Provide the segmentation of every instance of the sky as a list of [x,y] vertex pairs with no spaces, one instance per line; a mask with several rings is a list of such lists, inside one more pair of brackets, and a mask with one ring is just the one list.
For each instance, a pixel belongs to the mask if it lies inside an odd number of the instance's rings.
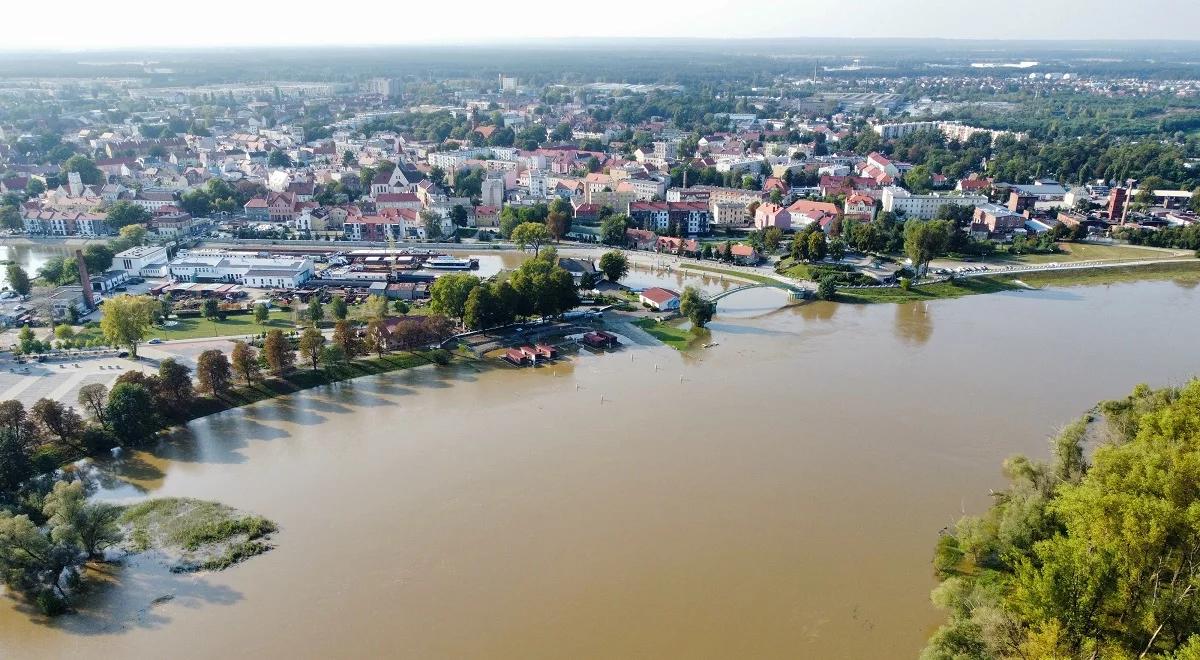
[[157,47],[431,44],[522,42],[543,38],[667,37],[678,38],[828,37],[892,37],[996,39],[1198,39],[1200,0],[1000,0],[984,3],[960,0],[686,0],[605,0],[601,2],[533,0],[506,3],[495,0],[453,0],[447,3],[415,0],[355,0],[342,4],[313,0],[205,0],[199,3],[173,3],[160,0],[121,0],[100,6],[93,0],[57,0],[53,3],[13,2],[2,11],[7,24],[0,50],[82,50]]

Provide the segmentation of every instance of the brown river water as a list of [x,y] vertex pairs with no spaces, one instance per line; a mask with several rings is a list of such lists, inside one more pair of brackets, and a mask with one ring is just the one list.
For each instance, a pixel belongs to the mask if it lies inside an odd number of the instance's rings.
[[1100,399],[1122,396],[1137,383],[1175,384],[1200,371],[1194,333],[1200,325],[1200,289],[1170,281],[1009,293],[911,305],[846,306],[821,303],[780,308],[782,293],[762,289],[730,297],[711,327],[714,347],[686,355],[661,346],[629,346],[608,355],[585,353],[537,370],[463,366],[423,369],[348,382],[199,420],[175,444],[137,455],[117,472],[128,483],[103,497],[188,496],[218,500],[278,521],[277,550],[223,572],[175,576],[147,559],[117,569],[78,614],[47,623],[27,616],[11,599],[0,600],[0,658],[387,657],[426,658],[913,658],[941,617],[929,603],[931,551],[940,528],[988,504],[988,489],[1003,486],[1000,461],[1017,451],[1045,457],[1049,434]]

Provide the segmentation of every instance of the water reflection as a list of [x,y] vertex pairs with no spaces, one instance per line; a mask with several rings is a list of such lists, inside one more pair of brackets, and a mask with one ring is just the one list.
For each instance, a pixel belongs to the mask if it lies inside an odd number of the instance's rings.
[[933,332],[933,320],[929,303],[923,302],[917,302],[906,304],[896,304],[894,332],[896,337],[910,345],[919,346],[928,342]]

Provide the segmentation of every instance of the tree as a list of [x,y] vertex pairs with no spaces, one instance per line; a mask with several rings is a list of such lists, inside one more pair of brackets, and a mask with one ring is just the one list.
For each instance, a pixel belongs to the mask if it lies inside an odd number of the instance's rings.
[[269,307],[264,303],[256,303],[253,310],[255,324],[261,326],[265,325],[269,318]]
[[27,324],[18,331],[18,351],[22,354],[30,354],[40,351],[40,342],[37,341],[31,328]]
[[46,497],[43,510],[51,530],[51,539],[58,543],[78,545],[91,560],[102,557],[104,549],[120,542],[124,538],[118,523],[121,513],[121,508],[105,502],[88,503],[83,482],[79,481],[68,482],[58,481]]
[[43,398],[36,401],[30,409],[31,417],[40,434],[44,437],[52,437],[59,446],[70,449],[81,449],[80,441],[86,426],[84,421],[74,409],[52,399]]
[[572,216],[570,210],[565,212],[556,210],[550,212],[546,221],[546,229],[549,235],[556,241],[560,240],[570,232]]
[[450,216],[453,224],[457,227],[466,227],[468,219],[468,214],[465,207],[461,204],[457,204],[452,207]]
[[773,254],[779,247],[782,241],[783,233],[779,227],[775,226],[770,226],[763,230],[761,235],[764,251],[769,254]]
[[320,300],[315,296],[309,303],[306,311],[308,320],[315,326],[317,324],[324,318],[324,310]]
[[202,312],[205,319],[212,321],[218,320],[220,316],[220,309],[218,301],[214,298],[209,298],[204,300],[202,307]]
[[388,351],[388,335],[386,327],[382,318],[375,318],[368,321],[366,336],[366,344],[368,349],[377,353],[378,357],[382,358],[383,354]]
[[440,240],[443,236],[443,229],[442,218],[437,213],[430,211],[421,211],[420,216],[423,221],[426,239],[433,241]]
[[513,289],[512,308],[514,316],[552,316],[560,314],[578,304],[578,291],[570,274],[559,266],[544,259],[536,258],[527,261],[517,268],[508,282]]
[[0,511],[0,573],[10,589],[32,596],[44,614],[55,615],[63,613],[67,605],[67,592],[63,589],[64,582],[75,582],[78,578],[78,565],[81,554],[78,546],[54,543],[49,534],[42,531],[24,514],[15,516],[7,511]]
[[523,222],[514,229],[510,239],[524,250],[528,247],[532,246],[536,257],[542,244],[550,240],[550,234],[545,225],[531,222]]
[[0,203],[0,225],[6,229],[19,230],[23,227],[21,212],[16,204]]
[[142,206],[123,200],[115,203],[108,209],[106,218],[109,226],[115,228],[123,228],[127,226],[144,224],[151,219],[151,214]]
[[[24,482],[34,475],[34,471],[26,439],[20,434],[10,429],[0,429],[0,502],[10,498]],[[0,507],[1,513],[4,507]]]
[[83,251],[84,261],[89,273],[102,273],[111,268],[115,254],[114,250],[107,244],[93,243],[86,246]]
[[609,281],[615,283],[626,276],[629,268],[627,258],[623,253],[616,251],[611,251],[603,254],[599,261],[599,266],[601,271]]
[[105,178],[102,171],[99,169],[93,160],[81,154],[77,154],[68,158],[61,166],[62,180],[65,182],[69,173],[75,172],[79,174],[81,182],[86,185],[99,185],[103,183]]
[[108,299],[105,303],[100,323],[101,330],[110,345],[127,347],[132,355],[136,358],[138,345],[144,338],[152,323],[159,308],[158,303],[148,296],[124,294]]
[[77,396],[77,402],[91,415],[94,420],[102,425],[106,425],[105,407],[108,396],[108,389],[105,385],[98,383],[91,383],[81,387]]
[[322,333],[314,327],[311,326],[306,328],[301,335],[299,342],[299,349],[300,355],[310,362],[314,371],[318,368],[319,362],[325,342],[325,339]]
[[1198,465],[1200,458],[1200,381],[1194,380],[1182,388],[1157,391],[1139,385],[1127,399],[1100,404],[1108,436],[1092,451],[1092,465],[1087,464],[1082,444],[1089,439],[1089,416],[1065,427],[1052,443],[1053,459],[1045,464],[1018,455],[1003,464],[1009,485],[982,516],[964,518],[936,544],[935,563],[941,583],[933,592],[934,603],[948,611],[948,621],[931,637],[922,658],[1196,658],[1200,648],[1200,569],[1195,560],[1196,539],[1200,536],[1200,523],[1195,515]]
[[844,240],[840,238],[836,238],[828,242],[828,252],[830,257],[835,261],[840,261],[845,257],[846,244]]
[[135,247],[144,244],[148,232],[145,226],[138,224],[131,224],[120,228],[118,235],[119,242],[124,245],[131,247]]
[[250,345],[242,341],[235,341],[231,354],[231,365],[246,385],[251,385],[261,377],[261,368],[259,363],[257,351]]
[[344,364],[349,359],[342,346],[335,344],[330,344],[325,346],[321,349],[319,361],[327,367]]
[[477,277],[464,273],[453,273],[438,277],[429,288],[430,300],[430,306],[433,311],[459,319],[463,318],[467,299],[473,289],[479,285],[480,281]]
[[293,367],[295,360],[295,354],[290,343],[279,329],[271,329],[267,334],[264,343],[263,351],[268,365],[273,374],[281,376]]
[[387,315],[387,301],[385,297],[380,295],[370,295],[364,304],[367,318],[370,319],[384,319]]
[[293,163],[291,159],[286,153],[279,149],[273,149],[268,156],[268,166],[272,168],[285,168],[292,167]]
[[471,289],[465,303],[464,310],[463,322],[466,327],[475,330],[485,329],[497,326],[507,321],[509,315],[504,306],[503,300],[498,296],[492,283],[483,283]]
[[31,282],[26,270],[16,263],[10,263],[6,268],[6,274],[9,287],[15,292],[23,296],[29,294],[31,290]]
[[808,237],[808,259],[815,262],[825,258],[827,251],[827,238],[823,231],[819,230],[810,231]]
[[335,320],[345,320],[348,315],[348,308],[344,297],[340,295],[334,295],[330,303],[330,311]]
[[105,409],[105,418],[110,429],[124,446],[138,446],[150,439],[161,427],[156,410],[155,399],[145,385],[127,382],[118,382],[110,392]]
[[915,273],[919,276],[931,260],[945,252],[953,228],[949,221],[940,220],[930,221],[910,221],[905,223],[904,232],[904,250],[912,261]]
[[837,280],[834,274],[829,274],[822,277],[818,284],[817,296],[822,300],[832,300],[836,297]]
[[680,312],[690,320],[694,328],[704,328],[716,313],[716,303],[707,300],[696,287],[687,286],[684,291],[680,301]]
[[204,351],[198,356],[196,373],[197,377],[196,389],[203,393],[220,396],[227,392],[232,383],[232,371],[230,363],[223,352],[217,349],[209,349]]
[[932,188],[932,174],[928,166],[923,164],[915,166],[904,175],[904,182],[909,189],[915,193],[926,193]]
[[335,322],[332,339],[332,343],[341,349],[345,357],[352,358],[358,353],[358,341],[356,332],[349,322],[343,319]]

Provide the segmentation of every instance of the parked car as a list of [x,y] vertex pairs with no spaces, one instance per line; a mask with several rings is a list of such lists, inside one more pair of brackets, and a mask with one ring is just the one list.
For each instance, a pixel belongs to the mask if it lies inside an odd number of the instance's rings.
[[151,338],[147,343],[152,345],[156,345],[161,344],[165,341],[160,338]]

